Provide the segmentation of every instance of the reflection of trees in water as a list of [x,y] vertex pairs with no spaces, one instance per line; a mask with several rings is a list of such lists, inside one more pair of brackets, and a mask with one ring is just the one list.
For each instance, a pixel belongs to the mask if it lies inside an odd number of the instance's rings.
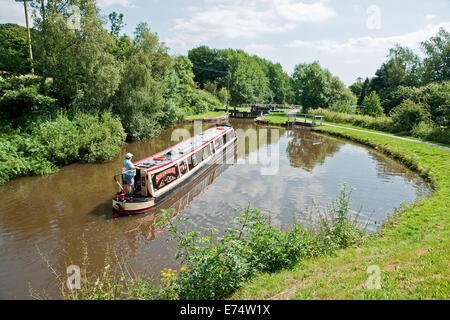
[[390,177],[395,176],[401,176],[406,178],[410,182],[415,182],[417,179],[417,175],[412,171],[407,169],[400,164],[393,160],[386,158],[388,157],[373,152],[369,152],[369,156],[376,162],[377,166],[377,177],[384,180],[389,180]]
[[[286,129],[281,127],[277,127],[257,126],[251,121],[245,120],[235,120],[235,119],[231,122],[239,137],[238,146],[238,158],[244,158],[250,154],[257,151],[261,148],[267,145],[271,145],[275,144],[279,142],[281,136],[284,135]],[[275,130],[274,134],[271,133]]]
[[330,156],[338,151],[340,146],[344,144],[333,139],[329,139],[313,133],[309,130],[305,129],[295,129],[287,131],[287,137],[290,138],[286,150],[289,157],[291,166],[298,168],[302,168],[310,172],[318,163],[322,164],[327,156]]

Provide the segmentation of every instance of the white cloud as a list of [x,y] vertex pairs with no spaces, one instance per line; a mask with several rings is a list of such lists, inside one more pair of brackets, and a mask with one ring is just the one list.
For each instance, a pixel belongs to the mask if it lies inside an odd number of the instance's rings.
[[432,14],[426,14],[424,18],[428,20],[432,20],[432,19],[436,18],[436,15]]
[[370,37],[350,38],[345,42],[340,42],[328,40],[310,41],[295,40],[286,45],[286,47],[293,48],[310,48],[331,53],[359,53],[384,52],[391,48],[397,44],[413,48],[417,48],[421,42],[426,40],[437,33],[441,27],[447,30],[450,30],[450,22],[444,22],[436,25],[430,24],[418,31],[407,33],[402,35],[387,37]]
[[321,22],[337,15],[335,11],[331,8],[325,6],[323,2],[314,3],[310,3],[296,2],[292,0],[274,0],[274,3],[276,10],[281,17],[288,20],[294,21],[317,22]]
[[[20,25],[25,26],[25,19],[24,8],[23,3],[20,3],[8,0],[0,0],[0,23],[15,23]],[[31,13],[29,10],[29,14]]]
[[291,0],[203,0],[203,6],[192,6],[186,11],[189,16],[184,18],[178,18],[173,20],[174,25],[171,29],[173,36],[165,41],[170,47],[182,47],[188,44],[199,44],[215,38],[223,38],[229,40],[240,38],[255,39],[267,33],[281,33],[295,28],[297,22],[323,21],[336,14],[333,10],[326,7],[321,1],[314,4],[295,3]]
[[125,7],[129,7],[133,8],[137,7],[130,1],[132,0],[97,0],[97,3],[99,7],[121,6]]

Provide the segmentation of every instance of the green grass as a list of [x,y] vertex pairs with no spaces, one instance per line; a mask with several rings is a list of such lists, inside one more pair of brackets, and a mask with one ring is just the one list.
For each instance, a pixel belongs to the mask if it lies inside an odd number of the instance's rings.
[[[336,255],[320,257],[304,261],[291,269],[272,274],[263,274],[255,278],[233,295],[231,299],[414,299],[448,299],[450,291],[449,255],[450,251],[449,239],[450,193],[450,151],[416,143],[383,136],[337,128],[324,126],[315,128],[316,131],[353,140],[365,144],[385,153],[420,173],[423,177],[431,181],[434,189],[433,193],[426,199],[422,199],[411,206],[401,210],[384,225],[382,232],[373,236],[363,245],[338,251]],[[381,290],[369,289],[366,285],[369,275],[366,268],[376,264],[380,269]]]
[[[323,121],[323,124],[328,124],[355,129],[363,130],[366,131],[376,133],[390,134],[391,135],[414,140],[419,141],[424,141],[418,138],[409,136],[403,135],[387,132],[379,131],[358,126],[352,124],[327,121]],[[263,117],[263,120],[269,120],[271,124],[279,125],[284,124],[288,121],[287,113],[280,111],[278,112],[273,112],[269,115]],[[443,146],[450,147],[450,144],[441,143],[433,141],[426,141],[427,142],[431,142],[435,144]],[[305,119],[299,116],[299,114],[296,116],[301,119]],[[307,120],[311,121],[311,118],[307,118]],[[292,121],[292,116],[291,119]]]
[[194,115],[184,116],[183,119],[188,120],[193,120],[210,118],[217,117],[225,114],[225,112],[221,111],[207,111],[207,112],[199,114]]

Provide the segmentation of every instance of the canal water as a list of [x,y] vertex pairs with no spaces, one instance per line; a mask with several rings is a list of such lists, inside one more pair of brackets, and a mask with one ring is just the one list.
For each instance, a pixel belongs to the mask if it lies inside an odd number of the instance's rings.
[[[323,210],[336,198],[343,183],[354,189],[352,195],[352,208],[369,232],[376,231],[382,221],[403,202],[411,202],[429,192],[429,186],[416,174],[391,159],[357,144],[318,134],[305,129],[272,128],[254,125],[251,121],[237,120],[231,122],[241,137],[229,161],[213,167],[194,183],[179,190],[161,206],[175,208],[174,213],[187,219],[182,228],[203,231],[210,227],[221,229],[229,226],[229,220],[241,212],[242,208],[253,206],[270,216],[273,224],[286,229],[295,221],[306,219],[317,210]],[[176,144],[174,130],[170,129],[163,132],[155,139],[127,144],[116,159],[102,164],[75,164],[62,168],[58,173],[45,177],[26,177],[14,179],[0,188],[0,299],[29,299],[29,286],[40,292],[46,291],[53,297],[58,298],[55,282],[47,263],[64,275],[68,265],[81,265],[84,247],[88,250],[91,272],[99,271],[104,265],[105,254],[108,248],[126,255],[134,270],[158,277],[162,269],[179,267],[174,257],[174,242],[167,242],[165,232],[155,227],[155,214],[112,219],[111,198],[118,188],[112,178],[122,167],[124,155],[131,151],[138,160]],[[194,125],[180,125],[174,129],[185,129],[194,134]]]

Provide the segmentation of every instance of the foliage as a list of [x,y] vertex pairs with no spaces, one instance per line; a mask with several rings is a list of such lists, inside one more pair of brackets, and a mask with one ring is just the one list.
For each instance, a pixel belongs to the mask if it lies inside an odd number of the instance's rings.
[[331,105],[329,109],[332,111],[354,114],[356,111],[356,103],[357,99],[356,97],[350,89],[346,88],[341,88],[339,92],[335,95],[337,95],[337,101],[336,101]]
[[[141,24],[136,28],[134,46],[133,51],[130,57],[125,63],[122,74],[119,88],[114,98],[113,109],[114,113],[120,116],[124,128],[132,139],[141,139],[151,137],[158,133],[161,128],[169,124],[176,119],[167,119],[165,113],[174,114],[170,111],[173,106],[165,97],[168,89],[168,78],[170,69],[172,66],[172,61],[167,52],[167,48],[160,43],[156,35],[151,33],[146,24]],[[163,118],[166,123],[162,123]]]
[[377,117],[380,116],[384,115],[382,105],[381,107],[380,99],[375,91],[371,91],[369,95],[364,98],[363,105],[365,108],[362,110],[363,114]]
[[443,28],[441,28],[435,37],[431,37],[428,41],[422,42],[422,46],[424,53],[425,51],[426,56],[423,62],[425,71],[424,72],[425,82],[437,82],[446,81],[450,80],[450,33]]
[[7,90],[0,99],[0,114],[11,122],[11,123],[15,129],[21,125],[25,127],[30,126],[30,122],[35,122],[37,118],[48,117],[55,112],[57,104],[56,99],[38,93],[36,86],[21,87],[18,90]]
[[[202,236],[196,231],[179,231],[174,221],[170,221],[170,212],[165,213],[166,218],[161,221],[159,225],[168,224],[169,236],[169,241],[177,239],[177,251],[176,257],[185,268],[170,285],[179,299],[223,299],[229,295],[256,274],[263,272],[275,272],[282,269],[291,267],[299,261],[305,258],[332,252],[337,249],[356,244],[362,241],[364,232],[358,229],[349,216],[349,209],[350,195],[345,185],[338,200],[331,206],[330,215],[319,221],[319,232],[314,232],[304,229],[299,222],[295,223],[291,230],[283,231],[271,225],[269,218],[263,215],[256,209],[245,209],[242,215],[232,219],[233,227],[226,229],[222,236],[218,236],[218,230],[210,229],[206,235]],[[187,219],[177,219],[183,221]]]
[[295,67],[293,75],[293,86],[297,104],[301,104],[305,110],[309,109],[328,108],[333,106],[336,108],[349,110],[356,102],[353,93],[348,89],[344,85],[338,78],[333,76],[327,69],[323,69],[318,62],[314,62],[311,64],[300,64]]
[[335,112],[330,110],[322,109],[315,110],[310,113],[324,116],[324,120],[329,122],[340,123],[346,123],[365,128],[382,131],[391,132],[393,127],[393,122],[391,118],[387,117],[374,117],[366,115],[352,114],[348,114],[340,112]]
[[[26,28],[15,24],[8,23],[6,24],[0,24],[0,70],[16,74],[28,74],[31,70],[31,61],[29,60],[28,41]],[[30,32],[32,41],[32,45],[34,45],[33,41],[37,35],[37,31],[31,28]],[[40,57],[38,50],[33,50],[33,55],[35,59]]]
[[271,100],[272,93],[269,87],[269,79],[266,77],[257,60],[249,58],[245,53],[239,51],[230,56],[230,91],[232,104],[237,105],[248,103],[263,103]]
[[360,94],[359,94],[357,102],[357,105],[363,105],[363,102],[368,93],[369,89],[369,83],[370,83],[368,78],[367,77],[363,84],[361,88]]
[[29,135],[25,134],[21,134],[17,131],[10,131],[12,132],[0,134],[0,185],[1,185],[13,178],[18,176],[35,174],[36,175],[50,174],[57,171],[57,168],[50,162],[42,156],[42,147],[36,144],[33,138]]
[[125,134],[119,120],[113,117],[110,112],[105,112],[99,116],[80,113],[76,114],[72,121],[65,114],[59,114],[55,120],[43,122],[34,130],[33,134],[38,145],[42,146],[42,152],[44,157],[51,162],[58,165],[64,165],[72,163],[78,160],[89,162],[102,161],[109,160],[117,154],[125,138]]
[[34,16],[34,24],[39,33],[39,37],[36,41],[36,45],[43,53],[42,59],[36,62],[42,67],[44,78],[53,77],[53,83],[52,92],[62,105],[84,110],[101,109],[106,107],[117,89],[120,81],[120,66],[111,51],[115,44],[115,39],[103,27],[103,21],[94,0],[81,0],[77,2],[81,15],[80,30],[69,30],[66,21],[71,15],[70,6],[59,0],[50,0],[43,2],[33,2],[32,4],[35,9]]
[[430,116],[429,112],[421,105],[417,104],[410,100],[406,100],[390,112],[390,116],[393,122],[394,127],[397,132],[404,132],[408,133],[412,130],[415,125],[420,123],[420,122],[428,120]]

